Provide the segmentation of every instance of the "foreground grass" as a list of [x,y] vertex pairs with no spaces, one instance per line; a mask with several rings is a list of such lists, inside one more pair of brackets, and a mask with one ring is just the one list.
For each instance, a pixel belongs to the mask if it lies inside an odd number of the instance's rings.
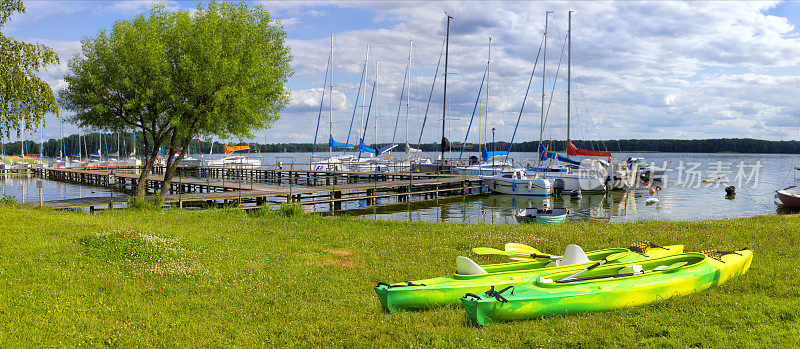
[[[320,346],[551,347],[713,347],[734,344],[741,347],[793,345],[800,336],[800,305],[799,264],[800,217],[781,216],[702,222],[643,222],[626,224],[572,223],[558,226],[482,225],[383,222],[309,215],[282,217],[271,213],[258,217],[237,211],[163,212],[119,211],[93,215],[23,208],[0,208],[0,342],[8,346],[32,345],[51,346],[86,344],[93,346]],[[545,251],[560,252],[569,243],[579,243],[587,250],[626,245],[642,238],[662,244],[684,243],[687,250],[752,248],[755,258],[748,274],[705,292],[652,305],[611,312],[547,317],[480,328],[471,326],[460,307],[390,314],[383,313],[371,287],[379,281],[400,281],[453,273],[455,255],[470,255],[469,248],[476,246],[500,247],[507,241],[528,243]],[[474,257],[480,262],[503,260]]]

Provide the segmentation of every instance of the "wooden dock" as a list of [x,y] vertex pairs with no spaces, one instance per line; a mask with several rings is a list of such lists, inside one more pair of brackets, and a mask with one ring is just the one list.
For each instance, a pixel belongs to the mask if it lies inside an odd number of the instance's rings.
[[[389,198],[401,202],[431,199],[443,196],[481,194],[485,192],[485,187],[476,176],[403,173],[339,172],[282,169],[230,169],[205,167],[201,168],[182,168],[179,172],[183,175],[174,177],[163,203],[181,206],[217,207],[223,205],[233,205],[241,207],[255,207],[290,202],[295,202],[305,205],[327,205],[331,211],[342,210],[342,202],[361,201],[367,205],[376,204],[379,199]],[[34,169],[33,173],[47,179],[83,185],[106,187],[125,192],[131,192],[140,178],[136,169]],[[90,210],[127,204],[127,197],[120,194],[115,196],[79,198],[44,202],[45,206],[57,209],[89,208]],[[145,189],[149,193],[154,192],[160,188],[164,178],[157,169],[147,177]],[[188,174],[205,174],[206,178],[189,177]]]

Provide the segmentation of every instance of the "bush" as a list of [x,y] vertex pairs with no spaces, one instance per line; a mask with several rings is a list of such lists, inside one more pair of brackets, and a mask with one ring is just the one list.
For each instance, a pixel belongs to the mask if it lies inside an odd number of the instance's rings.
[[17,200],[14,196],[6,194],[3,194],[0,198],[0,205],[5,206],[14,206],[18,205],[18,201]]
[[130,209],[137,210],[145,211],[149,210],[153,210],[157,207],[153,203],[143,198],[133,196],[128,198],[128,206]]
[[283,217],[289,217],[297,215],[301,215],[305,213],[303,206],[298,203],[282,203],[278,211],[278,214]]

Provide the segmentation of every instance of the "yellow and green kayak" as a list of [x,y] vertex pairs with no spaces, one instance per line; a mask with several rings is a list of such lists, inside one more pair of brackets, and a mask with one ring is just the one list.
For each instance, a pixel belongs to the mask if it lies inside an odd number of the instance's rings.
[[571,278],[572,272],[559,270],[551,273],[540,273],[536,281],[511,288],[503,284],[490,288],[489,292],[465,295],[461,300],[471,320],[480,325],[504,321],[536,318],[544,315],[611,310],[651,303],[669,298],[703,291],[746,272],[751,264],[752,251],[746,250],[723,252],[711,250],[700,253],[688,253],[638,261],[603,265]]
[[650,258],[655,258],[682,253],[684,245],[672,245],[646,250],[638,250],[643,253],[634,252],[625,248],[613,248],[594,251],[586,253],[589,262],[561,266],[549,259],[537,259],[506,263],[483,265],[484,274],[462,274],[456,273],[447,276],[390,284],[380,282],[374,289],[378,296],[383,309],[390,312],[401,310],[424,309],[441,306],[459,304],[460,297],[467,293],[485,292],[490,286],[501,287],[533,282],[542,274],[563,271],[576,271],[603,260],[609,263],[620,263],[638,261]]

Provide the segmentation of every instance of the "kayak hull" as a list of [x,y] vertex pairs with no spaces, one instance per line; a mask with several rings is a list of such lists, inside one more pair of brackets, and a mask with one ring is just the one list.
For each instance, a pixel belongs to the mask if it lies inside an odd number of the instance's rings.
[[[752,251],[738,251],[739,255],[726,255],[721,257],[724,263],[698,253],[690,253],[648,260],[640,263],[648,270],[660,264],[665,265],[683,260],[691,260],[692,264],[669,271],[648,273],[627,277],[585,281],[565,284],[536,282],[516,287],[513,294],[502,295],[507,302],[502,302],[495,298],[484,294],[479,294],[480,300],[469,297],[462,297],[461,301],[471,321],[480,325],[506,321],[537,318],[546,315],[604,311],[649,304],[670,298],[700,292],[725,282],[735,276],[743,274],[747,271],[752,260]],[[598,272],[621,268],[624,264],[616,264],[597,268]],[[552,279],[557,280],[567,275],[562,273]],[[542,277],[549,277],[554,274],[547,274]],[[635,263],[623,263],[629,265]]]
[[[551,261],[542,259],[487,265],[482,266],[489,274],[469,275],[454,274],[441,277],[411,281],[412,287],[405,283],[399,283],[390,285],[380,284],[374,288],[383,309],[389,312],[407,310],[417,310],[459,304],[459,299],[467,293],[483,293],[492,286],[499,288],[533,282],[544,273],[550,273],[558,271],[576,271],[586,267],[602,259],[619,253],[610,263],[636,261],[649,258],[624,248],[613,248],[589,252],[587,256],[592,262],[565,266],[553,266]],[[654,249],[646,253],[650,258],[682,253],[684,245],[665,246],[668,250]]]

